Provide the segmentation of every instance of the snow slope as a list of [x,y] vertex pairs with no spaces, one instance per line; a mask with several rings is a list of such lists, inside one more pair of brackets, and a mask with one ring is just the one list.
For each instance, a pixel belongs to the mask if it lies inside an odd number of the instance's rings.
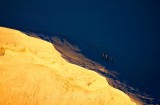
[[126,94],[121,91],[110,86],[104,77],[100,76],[99,74],[95,72],[67,62],[55,48],[51,43],[32,37],[30,37],[19,31],[7,28],[0,27],[0,105],[136,105],[136,103],[132,102],[130,98]]

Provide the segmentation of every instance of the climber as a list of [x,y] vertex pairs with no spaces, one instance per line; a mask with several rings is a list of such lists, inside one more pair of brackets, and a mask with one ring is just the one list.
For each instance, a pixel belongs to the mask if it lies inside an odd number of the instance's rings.
[[108,60],[108,56],[106,52],[106,55],[104,52],[102,55],[102,58],[106,58],[104,59]]
[[103,53],[102,56],[102,58],[106,59],[107,61],[113,63],[113,57],[108,56],[108,54],[107,53]]

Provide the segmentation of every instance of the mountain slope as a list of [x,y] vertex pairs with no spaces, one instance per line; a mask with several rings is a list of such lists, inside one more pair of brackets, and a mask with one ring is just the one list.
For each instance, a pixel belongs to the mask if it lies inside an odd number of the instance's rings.
[[127,105],[137,105],[128,98],[130,97],[121,91],[110,86],[104,77],[100,76],[99,74],[95,72],[78,66],[70,63],[65,60],[61,55],[54,47],[51,43],[32,37],[30,37],[16,30],[0,27],[0,105],[83,105]]

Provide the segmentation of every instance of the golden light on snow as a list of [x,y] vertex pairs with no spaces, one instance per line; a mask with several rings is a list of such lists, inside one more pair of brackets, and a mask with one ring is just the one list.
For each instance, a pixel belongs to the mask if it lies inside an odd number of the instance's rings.
[[97,73],[67,62],[61,55],[54,47],[51,43],[32,37],[27,36],[19,31],[7,28],[0,27],[0,105],[136,105],[126,94],[121,91],[110,86],[104,77],[101,76]]

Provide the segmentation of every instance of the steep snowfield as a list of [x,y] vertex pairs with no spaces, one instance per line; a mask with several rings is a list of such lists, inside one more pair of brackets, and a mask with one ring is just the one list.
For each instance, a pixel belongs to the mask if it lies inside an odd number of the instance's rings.
[[128,98],[130,97],[121,91],[110,86],[104,77],[101,76],[95,72],[78,66],[70,63],[65,60],[61,55],[54,47],[51,43],[32,37],[27,36],[19,31],[7,28],[0,27],[0,105],[137,105]]

